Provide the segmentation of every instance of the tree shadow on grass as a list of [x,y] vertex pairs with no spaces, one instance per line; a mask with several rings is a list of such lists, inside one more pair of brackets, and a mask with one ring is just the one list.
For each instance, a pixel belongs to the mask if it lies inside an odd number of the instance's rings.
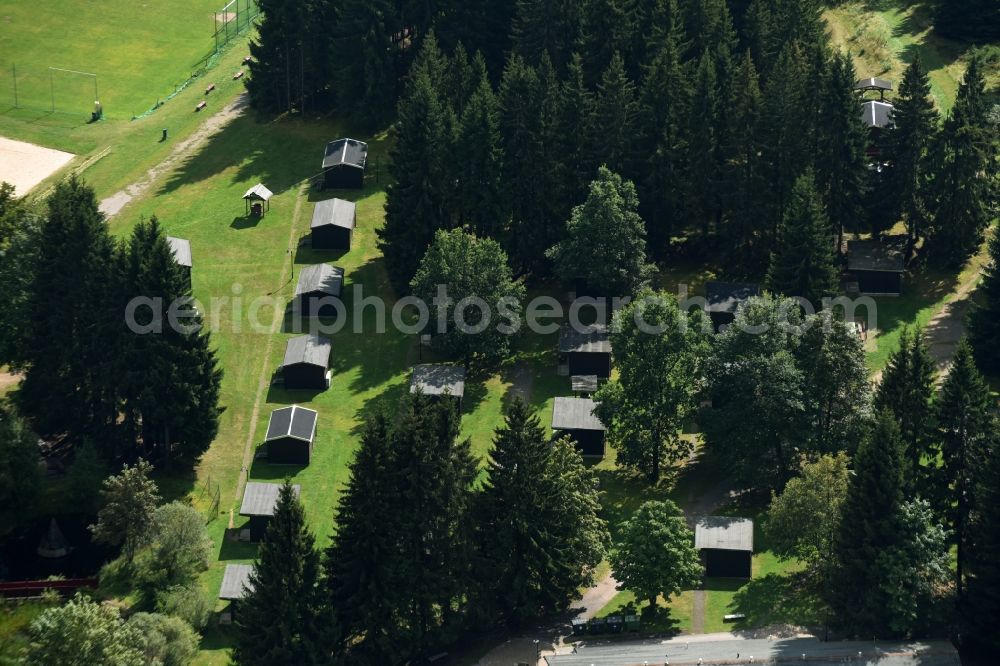
[[[219,552],[218,560],[222,562],[236,560],[251,560],[256,558],[258,553],[258,545],[231,539],[227,535],[222,540]],[[238,536],[240,529],[248,528],[249,518],[238,517],[235,530],[232,531]]]
[[661,483],[654,486],[650,485],[646,476],[621,469],[600,469],[596,470],[602,497],[602,515],[608,521],[613,541],[617,536],[617,531],[622,522],[631,517],[642,503],[652,500],[661,501],[670,499],[672,482],[669,478],[661,479]]
[[814,581],[806,571],[780,575],[772,573],[760,578],[740,582],[740,586],[735,592],[731,612],[744,614],[745,618],[738,621],[733,627],[739,630],[746,630],[756,627],[777,624],[790,624],[798,626],[817,626],[822,625],[827,615],[826,606],[819,597]]

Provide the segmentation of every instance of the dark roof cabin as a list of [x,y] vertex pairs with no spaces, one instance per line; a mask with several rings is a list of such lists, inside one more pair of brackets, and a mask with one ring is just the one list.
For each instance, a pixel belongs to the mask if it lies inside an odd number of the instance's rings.
[[431,396],[447,396],[457,399],[459,409],[461,409],[465,385],[465,368],[459,365],[443,364],[422,364],[413,366],[410,387],[410,393],[420,393]]
[[327,143],[322,163],[324,189],[359,189],[363,187],[368,148],[367,143],[348,138],[343,138]]
[[355,203],[335,198],[318,202],[315,206],[311,223],[311,244],[313,249],[330,250],[350,250],[352,234],[356,224],[356,207]]
[[569,435],[575,442],[577,450],[585,457],[603,457],[605,453],[605,427],[594,414],[595,404],[590,398],[556,397],[554,402],[551,428],[557,433]]
[[271,414],[264,442],[267,451],[268,463],[277,464],[309,465],[316,432],[318,413],[313,410],[294,405],[274,410]]
[[344,272],[342,268],[324,264],[318,264],[303,268],[299,276],[295,291],[295,305],[300,316],[323,317],[337,316],[337,308],[333,305],[333,301],[340,298],[343,286]]
[[860,293],[871,295],[900,295],[902,286],[902,278],[905,271],[905,261],[907,240],[906,236],[890,236],[882,239],[852,240],[847,243],[848,270],[856,282]]
[[315,389],[324,390],[330,386],[330,372],[328,368],[332,345],[330,339],[319,335],[307,334],[292,338],[287,341],[285,353],[281,368],[285,389]]
[[237,601],[243,598],[249,592],[253,589],[250,583],[250,576],[253,571],[253,565],[247,564],[227,564],[224,573],[223,579],[218,596],[219,599],[230,601]]
[[867,127],[874,129],[880,129],[891,127],[893,123],[892,117],[893,111],[893,104],[882,101],[871,100],[867,101],[862,104],[862,120]]
[[695,547],[700,553],[707,577],[749,578],[752,574],[753,532],[753,520],[743,518],[716,516],[709,516],[697,520],[695,531]]
[[191,289],[192,254],[189,240],[169,236],[165,238],[174,256],[175,261],[181,268],[186,277],[187,283],[187,287]]
[[[264,537],[269,520],[273,515],[277,502],[281,485],[274,483],[248,482],[245,487],[243,499],[239,515],[249,517],[250,540],[257,543]],[[293,491],[298,497],[301,487],[297,483],[293,487]]]
[[607,326],[600,324],[591,324],[578,329],[567,323],[561,327],[558,348],[561,363],[567,364],[569,376],[595,375],[599,378],[605,379],[610,376],[612,363],[612,350]]
[[722,326],[730,324],[735,318],[736,313],[743,304],[751,298],[760,296],[761,292],[759,285],[751,283],[734,283],[711,281],[706,284],[706,302],[705,311],[709,316],[712,322],[714,331],[718,332]]
[[274,195],[267,187],[259,183],[247,190],[243,197],[245,204],[245,214],[248,215],[252,214],[258,217],[263,217],[266,210],[269,210],[269,199]]

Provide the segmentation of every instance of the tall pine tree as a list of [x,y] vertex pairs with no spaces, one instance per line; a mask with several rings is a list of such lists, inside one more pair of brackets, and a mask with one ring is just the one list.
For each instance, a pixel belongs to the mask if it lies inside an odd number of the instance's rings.
[[775,248],[771,255],[766,281],[767,287],[777,293],[805,298],[818,310],[823,297],[831,296],[838,289],[837,274],[833,261],[833,246],[829,232],[829,224],[820,198],[815,188],[813,171],[807,170],[796,182],[781,223]]
[[983,269],[984,276],[980,287],[981,299],[974,303],[969,320],[969,337],[974,349],[978,366],[988,373],[997,374],[1000,370],[1000,235],[994,231],[989,242],[990,263]]
[[306,664],[335,662],[337,655],[327,652],[330,646],[324,639],[327,629],[322,626],[322,598],[318,588],[319,557],[314,545],[314,538],[307,528],[304,510],[291,483],[286,480],[280,490],[274,513],[270,520],[248,584],[249,591],[241,602],[236,621],[237,637],[233,655],[234,662],[242,666],[275,666],[293,663]]
[[598,515],[599,502],[592,472],[587,469],[569,441],[561,440],[551,442],[530,407],[517,397],[507,410],[504,425],[496,431],[488,463],[488,476],[476,501],[477,537],[482,585],[486,588],[485,604],[498,609],[503,618],[515,626],[542,615],[563,610],[592,577],[595,567],[602,558],[608,534],[604,522]]

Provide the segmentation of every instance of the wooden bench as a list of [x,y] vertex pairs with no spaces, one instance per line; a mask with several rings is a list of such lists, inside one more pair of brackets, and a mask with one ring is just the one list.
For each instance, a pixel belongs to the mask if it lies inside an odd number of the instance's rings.
[[241,78],[244,74],[243,70],[242,70],[235,72],[232,78],[235,80]]
[[724,622],[733,622],[741,620],[746,619],[746,615],[743,613],[734,613],[732,614],[728,614],[724,615]]
[[207,102],[203,101],[200,101],[196,106],[195,111],[198,112],[205,108],[207,106]]
[[215,84],[213,83],[214,84],[210,84],[206,87],[205,92],[206,95],[215,90],[216,88]]

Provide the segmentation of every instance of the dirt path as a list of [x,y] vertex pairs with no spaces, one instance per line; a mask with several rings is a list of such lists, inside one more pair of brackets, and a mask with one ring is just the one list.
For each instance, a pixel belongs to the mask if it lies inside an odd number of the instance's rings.
[[[952,359],[965,332],[965,319],[970,309],[972,296],[979,284],[982,271],[975,271],[966,281],[961,284],[951,297],[930,319],[922,332],[925,342],[938,372],[937,381],[942,381],[947,374]],[[873,386],[881,382],[883,371],[879,370],[872,378]]]
[[168,173],[181,164],[181,162],[243,112],[249,103],[247,93],[242,93],[230,103],[209,118],[190,135],[178,143],[164,160],[149,169],[143,177],[121,190],[102,200],[99,208],[109,219],[121,211],[125,206],[144,192],[162,176]]
[[581,610],[576,617],[577,619],[588,620],[592,618],[602,609],[606,606],[617,593],[617,581],[610,574],[603,579],[599,581],[592,587],[585,591],[580,601],[574,604],[574,608]]
[[0,395],[2,395],[9,389],[16,385],[20,380],[20,375],[13,374],[6,371],[0,370]]
[[705,613],[707,594],[704,589],[697,589],[693,591],[691,634],[700,634],[704,633],[704,629]]

